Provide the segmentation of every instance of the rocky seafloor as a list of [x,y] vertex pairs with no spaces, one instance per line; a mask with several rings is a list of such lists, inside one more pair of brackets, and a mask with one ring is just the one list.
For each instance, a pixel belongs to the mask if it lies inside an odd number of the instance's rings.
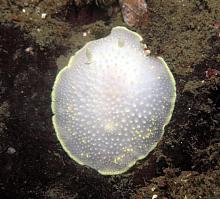
[[5,0],[0,0],[0,199],[33,199],[37,198],[54,199],[161,199],[220,199],[220,69],[220,5],[219,0],[181,0],[151,0],[147,1],[149,13],[148,24],[140,28],[131,28],[143,37],[152,54],[162,56],[170,67],[176,80],[177,88],[177,99],[172,119],[167,127],[163,138],[155,149],[144,159],[140,161],[125,174],[114,176],[102,176],[92,169],[79,165],[70,159],[64,151],[56,137],[51,120],[52,115],[51,106],[51,90],[57,73],[67,62],[70,56],[89,41],[108,35],[112,27],[119,25],[125,26],[120,11],[112,16],[106,15],[106,9],[91,4],[79,9],[72,0],[27,0],[23,1]]

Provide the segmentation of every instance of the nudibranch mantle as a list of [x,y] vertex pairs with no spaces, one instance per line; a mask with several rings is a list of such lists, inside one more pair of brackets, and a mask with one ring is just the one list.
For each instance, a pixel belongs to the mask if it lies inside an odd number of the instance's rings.
[[64,67],[58,74],[53,87],[52,96],[52,100],[53,124],[58,138],[63,148],[73,160],[82,165],[86,165],[96,170],[103,175],[113,175],[120,174],[126,171],[135,164],[137,160],[143,159],[157,145],[164,133],[164,128],[170,121],[174,107],[176,96],[175,80],[167,65],[162,58],[158,58],[146,55],[143,50],[142,37],[138,34],[123,27],[115,27],[108,36],[88,43],[73,56],[69,60],[68,66]]

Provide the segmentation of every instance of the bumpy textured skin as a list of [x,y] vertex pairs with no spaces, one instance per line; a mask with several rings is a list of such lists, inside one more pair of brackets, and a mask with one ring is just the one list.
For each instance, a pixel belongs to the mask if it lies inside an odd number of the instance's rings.
[[123,173],[129,169],[136,161],[145,157],[156,145],[163,135],[165,126],[169,121],[173,111],[176,95],[175,81],[169,69],[162,58],[157,58],[145,55],[141,42],[142,38],[137,34],[123,27],[117,27],[112,30],[110,35],[104,38],[90,42],[75,54],[70,60],[68,66],[59,72],[53,87],[52,98],[53,123],[58,137],[64,149],[69,155],[73,159],[80,164],[89,166],[95,169],[103,175],[111,175]]

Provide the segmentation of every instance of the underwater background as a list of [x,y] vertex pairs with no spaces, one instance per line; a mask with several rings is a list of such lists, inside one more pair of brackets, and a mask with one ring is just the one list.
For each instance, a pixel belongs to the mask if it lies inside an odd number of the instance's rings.
[[[0,0],[0,199],[33,199],[37,198],[54,199],[177,199],[220,199],[220,52],[220,0],[165,0],[147,0],[147,19],[145,14],[136,13],[139,22],[127,23],[123,5],[134,6],[135,1],[113,1],[43,0]],[[172,72],[176,81],[177,96],[174,111],[170,123],[166,126],[164,136],[155,149],[144,159],[138,162],[124,174],[113,176],[103,176],[92,169],[78,164],[68,157],[57,138],[52,124],[51,93],[56,76],[59,70],[67,65],[69,58],[89,41],[101,38],[109,34],[114,26],[125,26],[141,35],[152,55],[157,55],[164,58]]]

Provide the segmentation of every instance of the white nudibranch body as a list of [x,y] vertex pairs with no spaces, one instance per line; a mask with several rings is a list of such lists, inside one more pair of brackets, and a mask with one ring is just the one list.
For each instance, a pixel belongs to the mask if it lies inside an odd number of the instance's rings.
[[128,170],[138,160],[147,156],[160,140],[164,132],[164,128],[170,120],[174,107],[176,95],[175,81],[168,67],[162,58],[158,58],[146,55],[143,49],[142,39],[140,35],[123,27],[115,27],[107,37],[93,41],[88,43],[71,58],[67,66],[62,69],[57,76],[53,87],[52,96],[53,123],[57,136],[63,147],[70,157],[80,164],[88,166],[95,169],[100,173],[104,175],[113,175],[122,173]]

